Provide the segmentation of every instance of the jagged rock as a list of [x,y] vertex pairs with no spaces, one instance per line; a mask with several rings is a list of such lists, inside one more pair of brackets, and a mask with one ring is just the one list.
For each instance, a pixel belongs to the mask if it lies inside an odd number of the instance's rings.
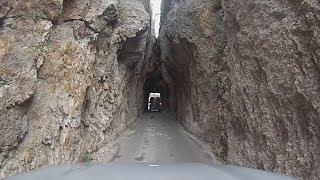
[[120,14],[118,8],[114,5],[110,5],[103,13],[102,15],[104,20],[106,21],[108,25],[113,25],[117,23],[118,19]]
[[320,176],[320,141],[319,137],[320,101],[319,85],[320,81],[320,2],[313,0],[305,1],[301,0],[289,1],[271,0],[267,2],[256,0],[184,0],[164,0],[160,43],[150,37],[150,9],[148,0],[1,0],[0,6],[0,177],[51,165],[77,163],[89,160],[101,162],[112,160],[119,149],[118,136],[134,124],[137,116],[143,109],[144,93],[152,90],[153,82],[144,87],[144,81],[160,79],[157,85],[165,88],[170,95],[168,99],[171,110],[186,129],[197,136],[210,146],[213,154],[226,163],[285,173],[304,178],[315,178]]
[[210,145],[214,154],[227,163],[267,170],[280,172],[304,178],[315,178],[320,176],[320,140],[319,136],[320,128],[319,124],[320,114],[320,66],[319,62],[320,56],[320,1],[291,1],[227,0],[188,0],[184,1],[172,0],[166,0],[163,4],[163,11],[161,35],[162,59],[168,73],[168,79],[172,92],[172,104],[171,108],[183,125],[191,132]]
[[[118,146],[116,142],[119,135],[133,124],[140,110],[136,103],[142,100],[134,94],[140,89],[137,82],[140,76],[138,65],[143,64],[147,38],[141,39],[137,50],[132,50],[139,53],[136,64],[137,68],[130,67],[120,61],[118,55],[127,39],[131,39],[141,32],[148,36],[150,16],[144,2],[137,0],[123,0],[119,1],[107,0],[73,0],[25,1],[20,0],[8,1],[0,1],[0,137],[0,175],[8,175],[24,171],[57,164],[80,163],[86,151],[94,154],[95,161],[109,161],[117,151]],[[112,7],[117,7],[116,12],[106,19],[105,12]],[[112,27],[108,26],[112,21]]]

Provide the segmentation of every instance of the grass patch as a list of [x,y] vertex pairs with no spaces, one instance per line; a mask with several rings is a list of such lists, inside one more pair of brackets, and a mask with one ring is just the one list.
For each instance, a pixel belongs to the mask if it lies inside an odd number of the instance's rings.
[[8,83],[0,77],[0,86],[6,85]]
[[88,150],[84,155],[82,159],[83,162],[85,163],[89,163],[93,161],[93,157],[92,156],[90,152],[89,154]]

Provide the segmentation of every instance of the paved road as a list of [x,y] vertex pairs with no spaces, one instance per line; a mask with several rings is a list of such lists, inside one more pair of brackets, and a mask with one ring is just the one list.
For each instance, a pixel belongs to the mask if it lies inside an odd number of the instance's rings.
[[[292,178],[284,177],[276,174],[233,166],[225,166],[213,165],[211,158],[193,141],[178,123],[172,120],[169,115],[162,113],[149,113],[144,115],[138,122],[135,130],[129,131],[122,136],[120,141],[121,149],[118,157],[114,160],[121,163],[85,164],[74,166],[60,166],[48,168],[37,171],[10,177],[9,180],[40,180],[44,179],[49,180],[78,180],[97,179],[121,180],[125,179],[136,180],[176,180],[180,179],[187,180],[221,180],[257,180],[288,180]],[[190,163],[198,163],[196,164],[188,164]],[[211,164],[209,166],[203,164]]]
[[153,112],[144,114],[138,121],[135,129],[127,132],[120,138],[120,143],[121,147],[120,152],[115,161],[116,162],[130,163],[133,162],[162,163],[198,163],[213,164],[213,162],[209,155],[205,153],[199,145],[194,141],[190,137],[181,126],[179,123],[171,119],[170,114]]

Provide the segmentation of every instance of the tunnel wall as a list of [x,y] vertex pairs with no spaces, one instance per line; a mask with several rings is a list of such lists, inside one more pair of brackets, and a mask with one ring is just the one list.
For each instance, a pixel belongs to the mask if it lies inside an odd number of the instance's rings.
[[172,111],[184,127],[211,147],[212,152],[221,161],[226,163],[284,173],[298,177],[315,179],[320,176],[320,140],[319,136],[320,128],[320,73],[319,69],[320,47],[319,35],[320,31],[320,3],[316,1],[286,1],[274,0],[270,1],[248,0],[239,1],[233,0],[188,0],[184,1],[172,0],[164,0],[162,7],[163,12],[160,37],[163,64],[167,68],[163,71],[172,90]]
[[150,5],[148,0],[56,0],[41,1],[27,0],[0,0],[0,179],[7,175],[59,164],[69,164],[92,161],[101,162],[112,160],[114,155],[120,150],[117,141],[120,134],[133,125],[141,109],[140,103],[142,95],[136,95],[142,92],[143,84],[139,79],[143,79],[145,59],[147,51],[150,32]]

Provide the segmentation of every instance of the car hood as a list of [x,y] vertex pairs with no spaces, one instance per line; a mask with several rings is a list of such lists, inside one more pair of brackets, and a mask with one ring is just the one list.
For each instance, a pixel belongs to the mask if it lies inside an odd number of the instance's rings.
[[273,173],[252,169],[233,166],[203,165],[205,164],[145,164],[141,163],[137,164],[123,164],[107,163],[105,164],[87,164],[75,166],[64,166],[52,167],[20,174],[8,177],[9,180],[50,180],[89,180],[87,179],[96,180],[162,180],[216,180],[257,180],[255,179],[264,180],[283,180],[292,179],[292,178]]

